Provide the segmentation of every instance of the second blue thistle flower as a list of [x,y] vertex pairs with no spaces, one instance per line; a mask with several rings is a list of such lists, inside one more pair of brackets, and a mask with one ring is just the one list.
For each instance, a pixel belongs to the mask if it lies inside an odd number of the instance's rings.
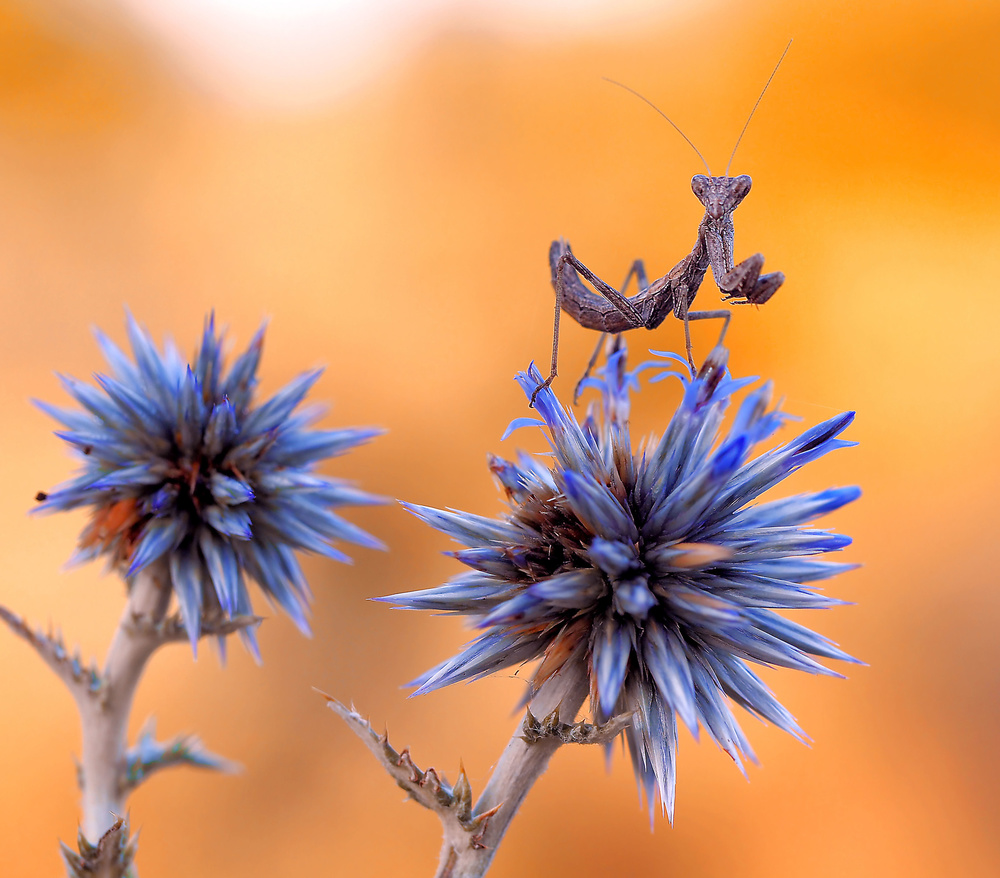
[[[165,565],[189,639],[196,644],[205,620],[253,615],[246,578],[254,579],[269,598],[287,612],[302,631],[308,632],[309,589],[296,556],[297,549],[315,552],[344,562],[350,559],[330,543],[340,539],[373,548],[383,548],[379,541],[332,511],[335,507],[384,502],[344,482],[314,472],[319,461],[345,452],[383,432],[377,429],[310,430],[321,410],[298,408],[323,370],[305,373],[261,405],[254,400],[264,334],[263,327],[229,369],[224,368],[222,334],[215,332],[214,316],[207,318],[200,346],[189,365],[168,341],[162,352],[129,314],[127,322],[131,359],[100,331],[96,335],[112,374],[96,376],[98,388],[64,375],[60,380],[83,410],[36,404],[67,428],[57,434],[76,449],[82,464],[76,477],[40,498],[42,511],[92,507],[92,519],[82,534],[75,561],[103,555],[129,579],[153,563]],[[258,651],[252,627],[240,631],[254,653]]]

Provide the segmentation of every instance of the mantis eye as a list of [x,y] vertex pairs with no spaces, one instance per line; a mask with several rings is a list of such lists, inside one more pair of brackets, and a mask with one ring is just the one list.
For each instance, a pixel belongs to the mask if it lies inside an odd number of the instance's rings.
[[699,174],[693,177],[691,183],[692,190],[698,199],[702,201],[707,193],[710,182],[708,177]]

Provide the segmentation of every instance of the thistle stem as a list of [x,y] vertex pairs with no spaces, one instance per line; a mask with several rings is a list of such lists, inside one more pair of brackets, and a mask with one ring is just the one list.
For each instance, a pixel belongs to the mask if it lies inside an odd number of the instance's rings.
[[108,651],[100,689],[95,693],[86,693],[77,698],[82,727],[82,754],[80,768],[82,795],[81,832],[94,844],[115,822],[115,814],[124,814],[127,769],[126,760],[128,722],[134,695],[148,659],[164,640],[158,630],[167,613],[171,593],[165,582],[165,569],[154,563],[136,575],[132,583],[127,604]]
[[[445,837],[436,878],[479,878],[485,874],[510,823],[533,785],[544,772],[553,754],[563,742],[556,737],[547,737],[529,744],[522,737],[523,719],[506,747],[473,810],[473,816],[485,813],[498,806],[496,814],[490,817],[476,845],[470,845],[467,832],[461,840]],[[589,680],[585,661],[578,657],[574,660],[567,661],[562,670],[544,682],[530,703],[532,712],[539,716],[547,715],[558,706],[560,721],[573,722],[589,691]]]

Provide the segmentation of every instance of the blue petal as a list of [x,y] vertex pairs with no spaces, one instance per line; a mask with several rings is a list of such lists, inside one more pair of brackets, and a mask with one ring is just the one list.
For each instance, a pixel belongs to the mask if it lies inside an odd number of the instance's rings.
[[784,640],[763,630],[759,627],[753,629],[734,627],[724,633],[707,635],[703,638],[706,644],[724,649],[740,658],[748,659],[761,664],[790,668],[820,675],[841,677],[842,675],[827,668],[813,659],[800,649]]
[[783,730],[802,740],[806,738],[792,715],[780,704],[760,678],[741,661],[723,652],[707,651],[704,656],[714,672],[721,686],[728,696],[747,710],[773,723]]
[[378,428],[355,428],[349,429],[318,431],[295,431],[282,434],[275,446],[275,454],[279,455],[284,466],[302,466],[320,460],[339,455],[386,432]]
[[741,564],[741,569],[747,573],[797,583],[823,580],[857,568],[858,564],[844,564],[807,560],[797,557],[784,557],[768,560],[755,561]]
[[213,536],[211,530],[203,527],[199,533],[198,543],[204,563],[223,611],[231,617],[236,610],[239,600],[240,578],[236,553],[228,543]]
[[329,479],[319,478],[315,487],[306,487],[301,490],[308,492],[310,498],[327,507],[334,507],[346,505],[362,506],[377,505],[384,505],[392,501],[388,498],[371,494],[352,486]]
[[535,596],[545,601],[549,606],[560,609],[569,609],[578,610],[593,607],[599,599],[608,592],[608,587],[600,573],[593,569],[574,569],[549,577],[530,586],[529,591]]
[[754,561],[798,555],[805,555],[837,551],[851,544],[851,539],[845,536],[824,531],[809,530],[789,527],[759,528],[722,533],[718,537],[723,544],[728,546],[734,550],[733,561],[750,560]]
[[306,614],[307,606],[303,598],[290,588],[280,558],[274,550],[256,541],[239,544],[239,551],[248,572],[260,584],[266,595],[274,600],[290,617],[303,634],[311,637],[311,631]]
[[261,505],[254,509],[253,520],[259,537],[267,536],[273,542],[290,542],[297,547],[324,555],[344,563],[351,563],[350,558],[330,544],[327,540],[335,538],[350,539],[330,526],[320,530],[312,524],[325,524],[325,522],[307,522],[302,515],[292,514],[280,508]]
[[177,410],[178,434],[180,438],[180,447],[190,452],[196,451],[202,439],[203,429],[206,419],[206,413],[202,390],[193,371],[187,366],[180,387],[180,392],[177,399]]
[[253,502],[255,496],[251,487],[244,482],[224,475],[217,471],[212,473],[209,483],[209,488],[215,501],[222,506],[235,506],[240,504]]
[[[253,610],[242,572],[238,565],[236,572],[238,598],[236,605],[236,614],[243,616],[253,615]],[[251,654],[257,663],[261,664],[262,660],[256,635],[256,626],[247,626],[239,629],[239,635],[245,647]]]
[[[535,397],[535,407],[549,428],[551,442],[561,463],[564,468],[584,471],[601,462],[599,450],[596,444],[580,427],[574,415],[566,410],[558,401],[550,387],[546,387]],[[541,375],[533,364],[526,373],[519,373],[516,379],[529,399],[536,388],[542,381]]]
[[135,450],[123,442],[120,434],[108,432],[102,433],[88,433],[56,431],[55,435],[74,446],[88,461],[88,466],[94,470],[85,475],[92,483],[103,475],[103,471],[112,467],[128,467],[133,465],[136,457]]
[[220,534],[242,540],[252,540],[253,534],[250,515],[245,509],[212,505],[205,508],[202,512],[203,519]]
[[614,583],[614,599],[613,604],[616,610],[623,615],[630,615],[637,623],[645,620],[651,608],[657,605],[657,599],[649,589],[647,577],[643,574],[624,581]]
[[638,530],[631,516],[607,486],[599,483],[596,480],[570,470],[559,473],[559,481],[567,499],[572,506],[574,512],[593,534],[610,540],[621,539],[633,542],[638,538]]
[[532,426],[538,426],[542,427],[546,426],[546,422],[540,419],[531,417],[519,417],[511,421],[508,425],[501,437],[501,441],[505,440],[515,431],[522,428]]
[[638,686],[628,692],[627,697],[637,712],[633,727],[625,732],[632,754],[633,766],[638,777],[642,779],[649,805],[651,820],[656,798],[670,821],[673,817],[675,792],[677,732],[675,715],[650,686]]
[[157,516],[173,510],[180,495],[180,487],[174,483],[166,483],[153,494],[144,500],[141,505],[142,511]]
[[245,436],[259,434],[280,426],[303,399],[322,374],[323,369],[317,369],[299,376],[292,381],[265,403],[250,412],[241,426],[240,435]]
[[452,613],[488,612],[492,607],[511,596],[523,586],[499,582],[493,577],[473,570],[452,578],[448,583],[434,588],[373,598],[377,601],[396,604],[399,608],[414,609],[440,610]]
[[545,644],[535,635],[522,635],[515,629],[508,631],[489,631],[471,643],[458,655],[439,665],[410,683],[418,687],[411,695],[423,694],[453,683],[485,676],[495,671],[536,658],[544,652]]
[[468,549],[447,553],[462,563],[474,569],[513,581],[518,581],[526,578],[523,560],[519,565],[515,560],[518,556],[517,550],[497,547],[482,548]]
[[179,382],[172,379],[163,360],[145,331],[138,325],[130,313],[127,313],[126,328],[139,374],[143,390],[155,398],[164,411],[171,410],[175,391]]
[[195,653],[200,633],[202,602],[202,583],[203,569],[195,556],[188,552],[175,552],[169,556],[169,562],[172,585],[177,598],[183,622]]
[[124,429],[126,424],[119,409],[111,399],[97,389],[69,376],[57,375],[65,390],[98,419],[106,425],[119,429]]
[[847,412],[830,419],[808,430],[787,444],[770,451],[743,467],[734,477],[720,497],[712,514],[712,521],[720,521],[735,509],[744,506],[806,463],[839,448],[849,447],[855,444],[835,439],[854,419],[854,412]]
[[674,489],[655,503],[642,528],[643,535],[647,540],[663,542],[676,539],[688,533],[696,524],[700,524],[709,508],[715,503],[718,494],[741,463],[748,450],[748,442],[745,436],[739,436],[724,443],[715,455]]
[[431,526],[471,548],[481,542],[496,544],[521,543],[524,536],[520,529],[508,523],[469,513],[441,510],[400,501],[403,507]]
[[502,603],[494,609],[483,619],[477,623],[477,627],[482,628],[528,622],[547,616],[549,611],[545,602],[528,590],[523,590],[510,599]]
[[89,414],[76,410],[55,406],[40,400],[32,399],[31,401],[35,406],[55,420],[74,431],[87,432],[99,429],[100,424]]
[[256,372],[261,356],[266,324],[260,327],[246,350],[233,365],[223,385],[223,395],[227,397],[237,412],[243,412],[250,404],[256,385]]
[[859,498],[861,493],[860,488],[853,487],[835,488],[815,493],[786,498],[743,510],[730,518],[726,528],[782,526],[803,524],[829,513]]
[[235,410],[228,399],[214,405],[208,419],[204,434],[205,451],[209,457],[215,458],[234,440],[238,433]]
[[157,464],[141,464],[114,470],[90,485],[91,489],[101,491],[119,488],[134,488],[153,485],[161,483],[164,478],[164,472]]
[[166,422],[163,415],[150,398],[134,391],[126,384],[101,375],[95,375],[95,379],[104,391],[117,406],[120,414],[136,425],[163,426]]
[[601,711],[604,717],[612,717],[616,712],[616,706],[628,667],[628,663],[632,652],[632,642],[626,627],[618,623],[612,618],[607,618],[598,628],[595,634],[593,644],[593,663]]
[[127,576],[131,577],[150,564],[178,547],[186,534],[188,525],[187,516],[182,514],[176,517],[153,519],[146,526],[133,552]]
[[750,609],[746,611],[747,619],[751,619],[757,629],[768,633],[786,643],[811,654],[858,664],[860,662],[838,648],[829,640],[805,627],[765,609]]
[[745,776],[746,772],[741,758],[747,758],[754,762],[758,761],[745,736],[726,703],[724,693],[719,687],[714,675],[699,654],[693,654],[689,665],[694,683],[696,702],[699,718],[713,739],[734,761]]
[[693,678],[686,654],[687,650],[677,633],[668,630],[661,625],[653,623],[647,626],[642,637],[642,656],[644,664],[655,682],[660,695],[672,710],[676,712],[695,738],[698,738],[698,719]]
[[114,342],[98,328],[94,327],[92,331],[106,360],[111,367],[118,381],[134,385],[136,378],[136,371],[134,365]]
[[206,319],[204,327],[201,346],[195,359],[194,371],[199,386],[203,388],[208,398],[215,398],[218,394],[218,386],[220,377],[222,356],[220,346],[221,338],[216,338],[214,311]]
[[597,567],[610,577],[617,577],[632,569],[636,569],[640,563],[638,553],[635,546],[631,543],[618,540],[607,540],[596,536],[592,541],[587,551],[588,558]]

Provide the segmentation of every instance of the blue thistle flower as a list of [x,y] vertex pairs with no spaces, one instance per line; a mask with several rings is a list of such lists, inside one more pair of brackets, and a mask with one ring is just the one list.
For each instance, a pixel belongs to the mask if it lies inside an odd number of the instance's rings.
[[[35,403],[68,429],[55,433],[77,451],[83,464],[75,478],[40,496],[38,511],[66,510],[88,505],[94,511],[72,560],[83,561],[105,554],[111,566],[122,569],[127,581],[152,563],[162,564],[168,575],[186,631],[194,647],[206,620],[253,616],[245,577],[255,580],[270,600],[285,610],[304,634],[309,632],[307,616],[311,596],[294,551],[306,549],[346,563],[351,560],[329,541],[345,540],[371,548],[384,548],[379,541],[330,510],[340,506],[383,502],[343,482],[313,472],[317,462],[344,452],[382,432],[377,429],[308,430],[323,410],[315,407],[296,410],[323,370],[304,373],[263,404],[255,405],[256,374],[263,346],[264,326],[227,371],[223,362],[223,333],[216,334],[213,314],[207,318],[199,351],[188,366],[169,340],[159,352],[148,333],[128,314],[127,324],[132,360],[98,329],[95,333],[112,375],[96,375],[97,388],[64,375],[60,381],[84,411]],[[259,656],[252,628],[239,631],[248,647]]]
[[[859,489],[850,486],[751,505],[760,495],[808,462],[851,443],[836,438],[853,421],[853,412],[835,417],[752,459],[750,452],[783,424],[787,416],[771,405],[770,381],[743,398],[727,431],[721,425],[732,395],[757,379],[733,380],[725,370],[727,351],[719,347],[698,374],[667,370],[652,380],[675,374],[683,383],[683,397],[664,434],[632,451],[629,433],[629,388],[639,389],[638,372],[664,363],[647,363],[627,373],[623,347],[610,356],[600,378],[588,379],[602,394],[603,412],[590,411],[583,424],[545,387],[535,402],[542,420],[517,419],[508,430],[534,423],[545,426],[554,454],[554,466],[522,452],[516,463],[491,456],[490,467],[505,491],[511,511],[499,519],[405,504],[412,513],[467,547],[451,554],[472,570],[439,587],[381,598],[402,607],[472,616],[483,633],[458,654],[414,680],[415,695],[538,659],[531,693],[569,662],[586,662],[592,714],[600,722],[629,713],[633,722],[624,730],[637,778],[652,811],[656,798],[672,820],[678,717],[697,738],[701,726],[743,770],[743,758],[756,759],[731,709],[732,703],[802,739],[800,727],[749,665],[779,666],[832,675],[815,657],[855,661],[827,639],[779,615],[775,610],[830,607],[841,602],[819,595],[809,584],[854,566],[817,561],[811,557],[844,548],[850,539],[802,525],[859,497]],[[543,377],[533,366],[516,379],[529,398]],[[682,357],[663,353],[686,369]]]

